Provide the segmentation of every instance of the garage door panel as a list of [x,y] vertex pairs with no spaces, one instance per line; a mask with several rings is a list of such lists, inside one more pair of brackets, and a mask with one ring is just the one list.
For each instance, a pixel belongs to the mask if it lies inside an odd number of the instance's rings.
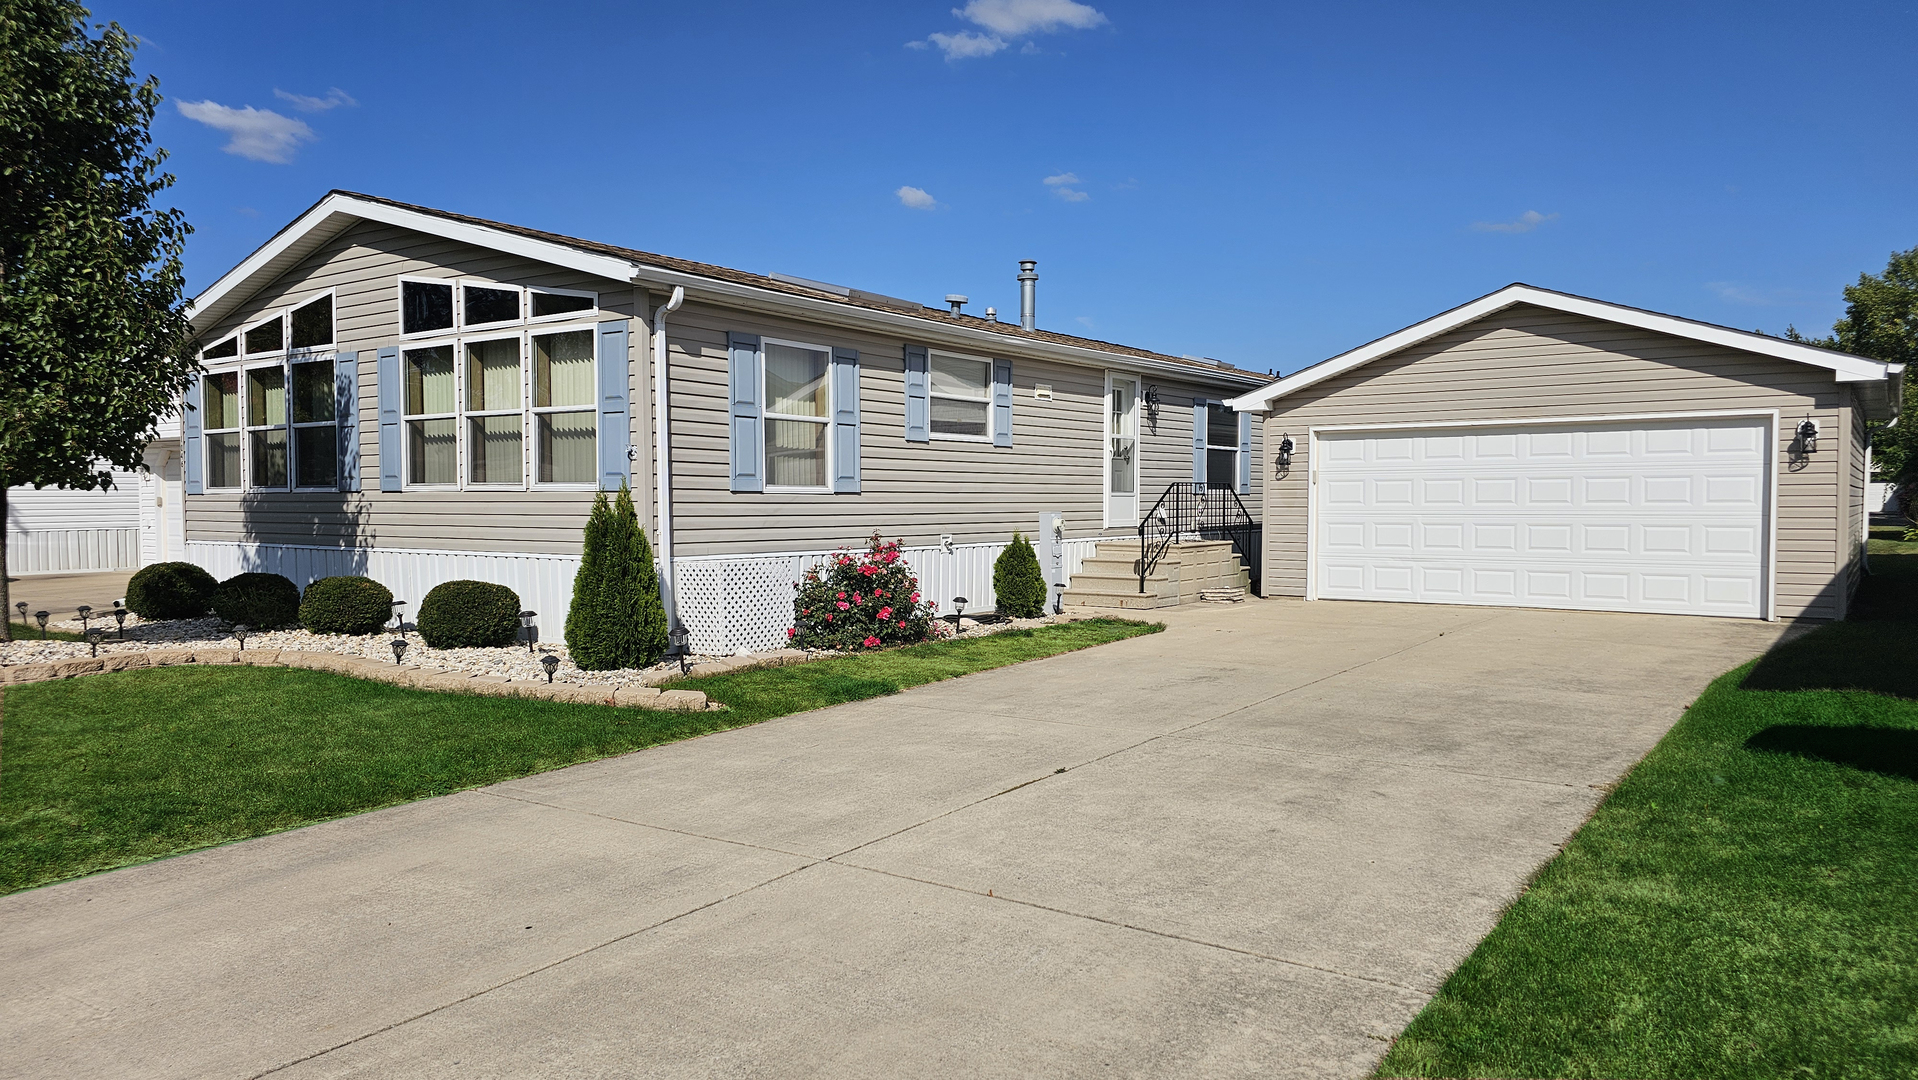
[[1321,435],[1316,590],[1326,598],[1380,599],[1759,616],[1763,605],[1768,427],[1759,421],[1745,419],[1660,424],[1421,434]]

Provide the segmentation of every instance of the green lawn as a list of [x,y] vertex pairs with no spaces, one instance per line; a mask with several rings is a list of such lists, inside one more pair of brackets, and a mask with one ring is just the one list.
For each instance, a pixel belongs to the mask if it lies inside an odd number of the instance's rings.
[[[10,624],[13,639],[23,641],[42,639],[42,632],[36,624],[23,624],[16,621]],[[82,633],[57,630],[50,628],[45,631],[45,640],[84,641]],[[114,633],[110,631],[108,635],[109,640],[114,637]],[[109,619],[107,626],[113,625]]]
[[1160,625],[1097,618],[1070,624],[684,681],[731,709],[692,714],[426,692],[300,669],[184,666],[142,670],[6,688],[0,705],[0,893],[528,774],[654,745],[1156,631]]
[[1918,1077],[1918,664],[1918,555],[1880,551],[1858,607],[1863,620],[1823,627],[1718,679],[1620,785],[1399,1038],[1378,1070],[1381,1076],[1512,1077]]

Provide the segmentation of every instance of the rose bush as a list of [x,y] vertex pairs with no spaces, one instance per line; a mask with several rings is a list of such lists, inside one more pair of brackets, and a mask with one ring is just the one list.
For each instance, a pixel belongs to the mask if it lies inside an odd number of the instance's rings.
[[788,635],[795,647],[855,651],[922,642],[941,636],[943,625],[935,620],[936,604],[921,598],[916,578],[901,555],[899,541],[886,542],[875,532],[863,553],[841,551],[822,567],[810,568],[796,588],[793,626]]

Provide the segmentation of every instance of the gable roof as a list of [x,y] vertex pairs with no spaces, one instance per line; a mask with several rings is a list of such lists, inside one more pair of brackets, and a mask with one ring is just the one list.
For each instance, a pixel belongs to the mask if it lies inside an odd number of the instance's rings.
[[906,300],[784,276],[762,275],[493,221],[337,189],[329,193],[196,297],[187,312],[196,327],[216,325],[265,284],[287,271],[342,232],[361,221],[386,223],[618,281],[664,290],[683,285],[691,298],[730,301],[800,316],[824,316],[977,344],[1007,338],[1060,358],[1158,370],[1176,369],[1189,376],[1252,386],[1271,377],[1218,362],[1171,355],[967,315],[959,315]]
[[1901,395],[1904,366],[1806,344],[1516,283],[1441,314],[1301,370],[1228,402],[1237,411],[1267,410],[1278,399],[1513,306],[1528,304],[1832,370],[1836,381],[1856,383],[1871,419],[1887,419],[1896,415]]

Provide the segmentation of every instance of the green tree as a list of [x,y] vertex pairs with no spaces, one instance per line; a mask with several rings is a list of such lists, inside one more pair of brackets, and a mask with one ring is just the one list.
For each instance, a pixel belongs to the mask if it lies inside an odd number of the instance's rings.
[[[1918,247],[1891,255],[1883,275],[1861,274],[1857,283],[1845,288],[1846,315],[1833,326],[1836,348],[1884,361],[1910,365],[1918,361]],[[1907,485],[1918,480],[1918,392],[1918,371],[1907,370],[1900,419],[1893,427],[1873,426],[1873,457],[1875,470],[1882,477]]]
[[[0,0],[0,520],[5,516],[5,490],[18,485],[103,489],[113,482],[100,463],[123,469],[142,468],[142,452],[193,377],[196,365],[189,354],[180,256],[189,228],[179,210],[154,208],[152,199],[175,181],[160,168],[166,152],[151,146],[149,127],[160,96],[156,79],[137,81],[131,67],[136,41],[116,24],[87,28],[88,10],[63,0]],[[8,608],[5,555],[0,549],[0,611]]]
[[1045,614],[1049,590],[1034,548],[1023,535],[1015,533],[1012,541],[994,563],[993,582],[997,613],[1014,618],[1033,618]]
[[597,494],[584,534],[583,555],[565,625],[565,639],[573,662],[583,670],[613,670],[649,666],[663,655],[668,645],[667,626],[650,546],[639,523],[630,491],[624,483],[610,504],[604,492]]

